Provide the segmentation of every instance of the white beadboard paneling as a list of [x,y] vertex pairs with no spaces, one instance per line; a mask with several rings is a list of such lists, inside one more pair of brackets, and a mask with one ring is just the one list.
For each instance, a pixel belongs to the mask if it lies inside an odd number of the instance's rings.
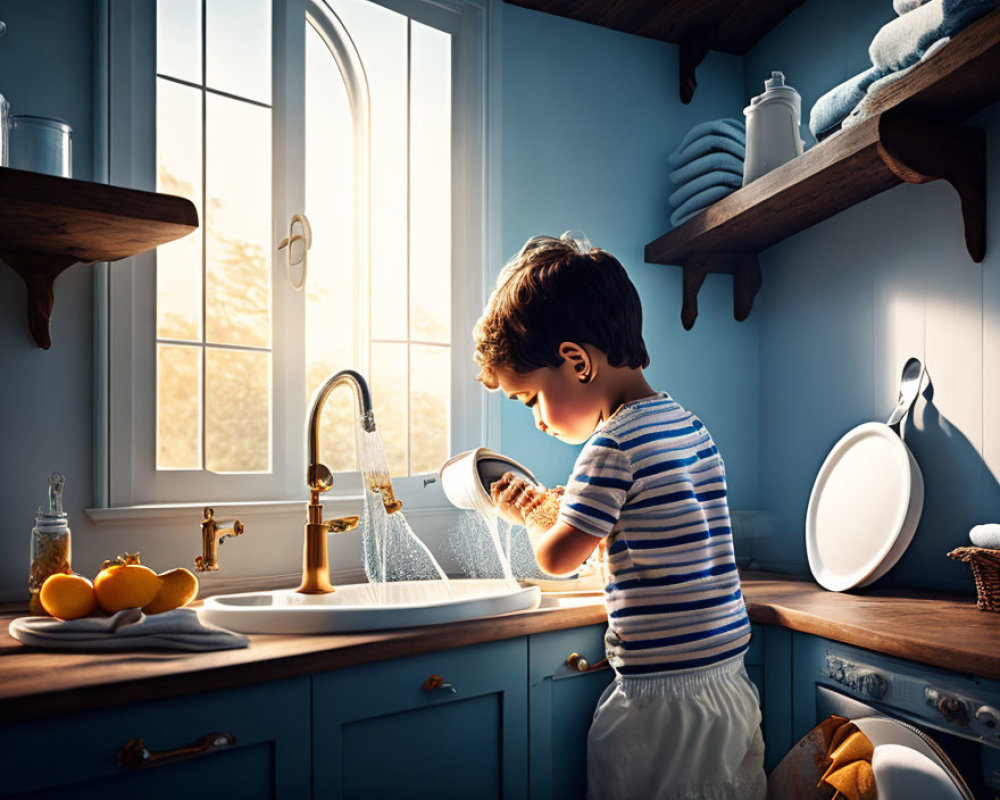
[[982,265],[983,281],[982,307],[983,311],[983,334],[982,357],[983,390],[982,453],[985,466],[982,476],[982,521],[1000,521],[1000,414],[1000,240],[1000,172],[1000,106],[995,105],[971,121],[987,130],[988,185],[987,224],[988,236],[986,257]]

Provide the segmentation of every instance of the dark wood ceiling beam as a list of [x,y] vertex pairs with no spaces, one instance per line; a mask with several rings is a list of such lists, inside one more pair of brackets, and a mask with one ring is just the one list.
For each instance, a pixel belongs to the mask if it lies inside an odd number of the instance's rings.
[[567,0],[505,0],[510,4],[679,45],[680,73],[680,95],[684,103],[690,102],[696,86],[695,70],[711,49],[742,56],[784,17],[801,4],[803,0],[631,0],[584,0],[578,3]]

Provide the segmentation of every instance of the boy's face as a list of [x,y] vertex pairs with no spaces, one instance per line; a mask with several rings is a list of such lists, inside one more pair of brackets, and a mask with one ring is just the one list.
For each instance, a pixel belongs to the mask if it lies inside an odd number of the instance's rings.
[[571,362],[567,359],[560,366],[539,368],[526,373],[518,373],[509,367],[494,367],[493,372],[501,390],[508,398],[520,400],[533,411],[536,428],[569,444],[578,444],[588,440],[603,418],[601,400],[589,385],[582,383]]

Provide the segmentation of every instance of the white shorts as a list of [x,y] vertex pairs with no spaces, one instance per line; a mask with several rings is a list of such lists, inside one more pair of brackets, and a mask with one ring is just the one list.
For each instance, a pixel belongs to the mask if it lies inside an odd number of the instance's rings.
[[763,767],[764,744],[760,729],[759,694],[746,672],[741,655],[709,667],[637,676],[618,676],[600,697],[588,736],[588,800],[765,800],[766,779]]

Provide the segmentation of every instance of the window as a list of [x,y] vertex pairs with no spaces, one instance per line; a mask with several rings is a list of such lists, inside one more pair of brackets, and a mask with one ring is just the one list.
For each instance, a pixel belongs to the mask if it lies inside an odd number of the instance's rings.
[[[434,472],[449,454],[451,259],[451,35],[366,0],[331,0],[329,5],[344,28],[327,16],[311,16],[306,35],[306,206],[314,233],[313,263],[339,267],[310,272],[306,301],[307,395],[341,365],[358,365],[370,379],[376,416],[393,476]],[[329,467],[337,471],[354,470],[354,441],[343,433],[351,425],[350,409],[341,403],[321,428],[321,451]],[[351,202],[359,192],[371,198],[368,204]],[[348,88],[353,85],[366,96],[351,98]],[[345,50],[340,67],[333,56],[339,47]],[[363,189],[349,179],[357,170]],[[330,336],[331,320],[336,320],[336,335]],[[346,28],[351,41],[341,39]]]
[[[368,377],[390,467],[403,494],[425,482],[404,478],[434,471],[450,453],[485,442],[486,405],[474,380],[469,331],[482,305],[485,268],[494,245],[488,175],[488,2],[441,3],[412,0],[137,0],[110,6],[109,169],[111,182],[185,195],[198,207],[202,225],[196,233],[109,270],[106,306],[109,328],[106,361],[108,438],[99,444],[110,478],[97,492],[101,505],[287,499],[304,496],[304,421],[310,394],[329,373],[352,366]],[[321,456],[334,472],[354,471],[355,408],[346,393],[328,403],[321,431]],[[296,213],[310,221],[313,241],[304,264],[286,273],[285,253],[275,249]]]

